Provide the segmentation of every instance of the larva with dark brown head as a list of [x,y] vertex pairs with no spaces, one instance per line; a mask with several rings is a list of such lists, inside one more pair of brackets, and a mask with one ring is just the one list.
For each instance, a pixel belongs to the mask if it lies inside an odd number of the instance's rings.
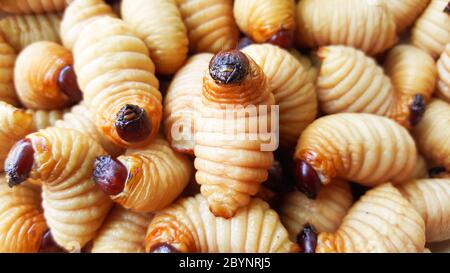
[[44,13],[59,12],[64,10],[67,4],[74,0],[3,0],[0,4],[0,10],[4,12],[16,14],[37,14]]
[[438,97],[447,102],[450,103],[450,43],[448,43],[444,51],[441,55],[437,63],[438,77],[439,77],[437,85],[437,90],[436,92]]

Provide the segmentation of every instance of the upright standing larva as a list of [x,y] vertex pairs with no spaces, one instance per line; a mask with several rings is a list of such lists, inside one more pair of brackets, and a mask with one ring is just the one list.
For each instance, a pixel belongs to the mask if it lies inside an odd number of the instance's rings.
[[123,155],[115,159],[109,156],[102,156],[97,158],[93,175],[94,180],[104,192],[110,196],[113,200],[128,209],[143,212],[151,212],[162,209],[172,203],[182,192],[192,177],[193,171],[192,163],[188,158],[183,155],[175,153],[164,138],[158,136],[152,143],[145,147],[138,149],[130,149]]
[[93,112],[95,123],[100,131],[112,142],[122,147],[129,147],[144,146],[154,139],[158,132],[162,114],[162,96],[158,89],[160,84],[155,76],[155,67],[148,54],[148,50],[144,42],[121,20],[104,16],[96,19],[86,26],[79,36],[74,49],[75,69],[80,87],[84,96],[84,100]]
[[320,46],[342,44],[360,49],[370,55],[374,55],[383,51],[390,47],[397,41],[394,17],[388,11],[384,2],[380,0],[302,0],[297,5],[297,39],[302,46],[315,47]]
[[45,129],[51,126],[54,126],[58,120],[62,119],[64,114],[66,110],[53,110],[49,111],[43,110],[34,110],[28,109],[26,112],[32,115],[34,123],[34,131],[38,131],[42,129]]
[[154,62],[156,67],[157,74],[173,74],[183,65],[187,57],[188,51],[188,42],[187,31],[177,6],[175,0],[122,0],[121,7],[121,15],[124,21],[144,40],[150,51],[150,56]]
[[298,235],[303,230],[304,226],[309,224],[314,226],[317,232],[335,232],[341,224],[342,220],[353,203],[353,199],[348,181],[338,180],[322,189],[315,200],[310,199],[304,194],[298,191],[294,191],[284,196],[280,210],[280,216],[282,221],[289,233],[291,240],[295,241]]
[[41,191],[39,187],[26,183],[19,187],[11,188],[8,186],[4,173],[0,177],[0,253],[27,253],[38,252],[43,235],[48,229],[47,225],[45,221],[41,204]]
[[35,128],[32,115],[28,113],[21,109],[16,108],[0,100],[0,172],[4,171],[3,170],[5,160],[9,151],[16,141],[35,131]]
[[427,179],[415,180],[399,185],[398,188],[403,195],[416,209],[425,221],[426,233],[426,238],[427,242],[431,242],[442,241],[450,239],[450,178],[445,179]]
[[406,28],[410,27],[421,14],[431,0],[383,0],[387,9],[393,16],[395,21],[397,32],[403,32]]
[[125,209],[118,205],[116,205],[111,211],[105,220],[103,225],[94,239],[91,251],[91,253],[141,253],[145,252],[144,243],[145,235],[152,216],[149,214],[140,213]]
[[73,66],[73,60],[72,53],[60,45],[53,42],[41,41],[32,44],[28,46],[18,55],[14,71],[14,81],[18,97],[23,105],[28,108],[46,110],[59,109],[67,107],[82,100],[82,95],[77,83],[75,72]]
[[434,163],[445,168],[448,171],[450,171],[450,105],[443,101],[435,99],[428,105],[422,120],[413,131],[419,149],[422,155]]
[[296,25],[295,4],[294,0],[274,0],[270,1],[264,0],[235,0],[233,10],[235,19],[241,31],[247,35],[253,40],[259,43],[271,43],[285,48],[289,48],[292,46]]
[[235,48],[238,42],[239,32],[233,17],[233,4],[231,0],[176,0],[184,22],[188,31],[190,51],[198,53],[205,52],[217,53],[222,50],[227,50]]
[[78,251],[95,236],[110,208],[112,203],[109,198],[97,186],[91,178],[95,157],[106,154],[101,146],[90,137],[75,130],[56,128],[52,127],[29,135],[17,143],[11,150],[5,162],[5,168],[10,186],[16,186],[27,179],[40,180],[42,184],[42,192],[44,215],[56,243],[69,251]]
[[213,54],[207,53],[202,53],[191,56],[186,63],[175,75],[169,86],[168,90],[164,99],[164,125],[165,135],[172,147],[176,151],[193,155],[195,142],[194,138],[195,134],[195,118],[197,114],[197,109],[201,103],[201,97],[203,82],[203,77],[208,70],[208,66]]
[[361,51],[350,47],[338,46],[327,46],[319,49],[318,54],[321,59],[321,65],[319,77],[317,82],[319,103],[324,112],[330,114],[344,112],[365,112],[389,117],[406,127],[412,127],[419,121],[424,110],[425,105],[434,89],[436,76],[436,68],[433,60],[424,52],[412,46],[398,46],[389,52],[386,62],[386,71],[391,78],[384,74],[383,69],[377,65],[374,59],[366,55]]
[[413,139],[405,128],[387,118],[369,114],[342,113],[323,117],[318,119],[305,129],[300,138],[296,149],[294,158],[297,160],[296,171],[297,186],[304,191],[311,197],[315,197],[321,185],[330,183],[335,176],[367,186],[373,186],[390,181],[394,183],[402,182],[410,178],[417,162],[417,150]]
[[[263,71],[250,57],[237,50],[219,52],[211,60],[208,73],[204,75],[202,95],[202,103],[198,109],[199,114],[195,121],[196,130],[194,151],[195,155],[196,180],[201,186],[201,192],[207,199],[214,215],[227,218],[232,217],[238,208],[247,205],[250,201],[250,197],[258,192],[260,184],[266,180],[268,174],[267,170],[272,166],[274,149],[264,151],[263,147],[266,142],[278,141],[269,131],[271,123],[271,107],[274,103],[274,99]],[[268,136],[271,138],[262,140]]]
[[438,80],[437,87],[437,91],[436,92],[438,97],[444,100],[449,103],[450,103],[450,43],[448,43],[445,49],[437,63],[437,67],[439,79]]
[[34,14],[56,12],[63,11],[70,0],[2,0],[0,4],[0,10],[4,12],[18,14]]
[[0,21],[0,30],[3,34],[6,41],[14,48],[17,53],[30,44],[39,41],[45,41],[60,42],[59,29],[61,18],[59,14],[52,14],[35,15],[24,15],[8,16]]
[[81,32],[86,26],[90,22],[94,19],[103,16],[114,17],[118,17],[113,11],[111,7],[102,0],[76,0],[68,6],[64,13],[62,21],[61,20],[60,31],[61,39],[63,44],[67,49],[72,50]]
[[208,202],[202,195],[194,196],[180,200],[164,210],[158,212],[150,223],[145,241],[146,252],[179,252],[226,253],[230,252],[237,253],[298,252],[298,246],[290,241],[287,232],[275,211],[271,209],[267,203],[259,199],[252,199],[248,205],[237,210],[236,215],[230,219],[226,219],[214,216],[210,211]]
[[448,0],[431,0],[431,2],[416,22],[412,30],[411,40],[414,45],[424,50],[434,58],[437,58],[445,49],[446,44],[450,43],[450,12],[448,8]]
[[274,95],[276,103],[279,107],[280,145],[290,147],[295,146],[299,136],[306,126],[308,125],[316,118],[318,110],[315,82],[317,78],[317,70],[307,58],[300,56],[303,60],[299,61],[287,51],[275,46],[268,44],[260,45],[256,44],[245,47],[242,51],[249,55],[262,69],[269,81],[271,90]]
[[17,55],[14,50],[5,40],[1,34],[0,37],[0,100],[15,106],[19,106],[19,101],[17,97],[14,85],[14,81],[13,77],[14,73],[14,67]]
[[337,231],[333,233],[320,233],[317,239],[317,246],[314,252],[323,253],[400,253],[423,252],[425,243],[425,225],[423,220],[410,203],[403,197],[399,191],[388,183],[368,191],[350,210]]

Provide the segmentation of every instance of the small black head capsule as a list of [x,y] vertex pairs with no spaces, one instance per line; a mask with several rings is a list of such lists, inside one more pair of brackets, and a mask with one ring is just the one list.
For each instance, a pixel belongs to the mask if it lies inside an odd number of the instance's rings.
[[241,82],[245,78],[249,71],[249,60],[245,54],[238,50],[232,50],[228,51],[223,51],[215,55],[210,62],[209,67],[209,72],[212,78],[217,82],[221,84],[232,84]]
[[422,118],[426,108],[426,104],[424,99],[422,95],[418,94],[414,96],[413,101],[410,107],[410,111],[411,111],[409,118],[409,122],[411,126],[414,126],[418,124]]
[[121,109],[117,115],[115,125],[118,135],[124,140],[130,142],[137,142],[145,140],[151,133],[152,129],[152,125],[149,119],[145,110],[136,105],[131,104],[127,104]]

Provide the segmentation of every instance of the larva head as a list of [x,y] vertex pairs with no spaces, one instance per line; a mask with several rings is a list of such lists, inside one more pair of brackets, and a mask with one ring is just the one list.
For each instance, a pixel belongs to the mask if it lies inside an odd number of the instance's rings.
[[287,49],[291,48],[293,44],[294,36],[294,32],[293,30],[281,29],[273,35],[267,40],[267,42],[280,47]]
[[317,244],[317,234],[318,236],[316,229],[311,225],[307,223],[299,233],[297,236],[297,243],[299,244],[302,253],[315,253],[315,251]]
[[152,131],[152,123],[144,109],[136,105],[131,104],[127,104],[123,106],[117,114],[115,123],[115,127],[118,134],[122,139],[128,142],[140,142],[148,138]]
[[82,100],[82,93],[78,85],[76,76],[75,71],[72,65],[68,65],[63,67],[62,67],[59,72],[57,78],[57,84],[60,91],[66,95],[71,103],[76,103]]
[[418,94],[416,94],[413,98],[413,100],[410,106],[410,114],[408,119],[410,126],[414,126],[418,124],[422,118],[424,113],[425,113],[426,104],[424,99],[422,95]]
[[34,149],[30,139],[23,139],[16,143],[10,151],[7,158],[5,162],[5,171],[7,175],[8,183],[9,187],[13,187],[18,185],[27,180],[30,176],[31,171],[34,163]]
[[254,42],[250,37],[246,36],[244,37],[242,37],[239,41],[237,47],[237,49],[241,50],[242,49],[254,43]]
[[296,188],[301,191],[305,193],[308,198],[315,199],[317,196],[321,187],[321,181],[319,176],[315,169],[307,162],[303,160],[296,160],[295,172]]
[[444,12],[448,14],[450,14],[450,1],[449,1],[444,9]]
[[159,243],[152,246],[149,251],[151,253],[180,253],[180,251],[171,245],[166,243]]
[[96,158],[94,165],[93,179],[105,194],[110,195],[115,195],[119,194],[123,191],[128,175],[128,171],[124,165],[120,161],[109,156],[100,156]]
[[220,52],[214,56],[211,60],[209,64],[209,73],[212,78],[219,84],[225,85],[226,84],[237,84],[244,80],[250,70],[250,64],[248,59],[246,55],[238,50],[229,50]]

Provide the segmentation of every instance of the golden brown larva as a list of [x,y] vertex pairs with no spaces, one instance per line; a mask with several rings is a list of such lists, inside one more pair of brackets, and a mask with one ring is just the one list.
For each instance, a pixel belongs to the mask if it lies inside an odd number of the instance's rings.
[[113,11],[110,5],[106,4],[103,0],[76,0],[68,6],[64,13],[61,23],[60,28],[61,39],[63,44],[67,49],[72,50],[82,30],[94,19],[103,16],[114,17],[118,17]]
[[148,50],[144,42],[120,19],[103,16],[95,19],[85,27],[75,45],[74,51],[75,69],[80,87],[83,92],[84,101],[93,112],[95,123],[101,133],[113,143],[124,148],[130,147],[145,146],[155,138],[158,132],[162,114],[162,96],[158,89],[160,84],[155,76],[155,67],[148,54]]
[[434,58],[438,58],[439,56],[445,49],[446,44],[450,43],[450,16],[448,8],[448,0],[431,0],[431,2],[416,22],[414,27],[412,28],[411,37],[411,43],[429,53]]
[[39,187],[26,183],[18,187],[10,188],[3,173],[0,178],[0,253],[31,253],[38,252],[43,235],[48,229],[47,225],[45,221],[41,204],[41,191]]
[[[258,192],[260,184],[266,180],[268,174],[267,170],[272,166],[273,158],[272,150],[264,150],[263,145],[270,141],[278,139],[262,140],[272,132],[262,132],[257,129],[271,124],[271,107],[274,103],[274,97],[270,91],[268,82],[261,68],[247,55],[237,50],[231,50],[216,54],[210,62],[209,71],[205,75],[203,80],[202,103],[198,110],[199,114],[195,121],[196,130],[194,151],[195,155],[196,180],[201,186],[201,192],[207,199],[214,215],[228,218],[233,216],[238,208],[247,205],[250,201],[250,197]],[[230,66],[236,69],[230,70]],[[265,111],[260,108],[265,107]]]
[[145,147],[138,149],[128,149],[125,154],[115,159],[109,156],[102,156],[96,159],[93,178],[104,192],[110,196],[112,200],[129,209],[142,212],[151,212],[162,209],[172,203],[181,193],[191,179],[193,172],[192,162],[185,156],[177,153],[172,150],[168,142],[163,137],[158,136],[152,143]]
[[400,192],[389,183],[387,183],[368,191],[350,210],[337,231],[333,233],[323,233],[319,234],[317,242],[316,252],[321,253],[381,253],[408,253],[423,252],[425,243],[425,225],[423,220],[408,200],[403,197]]
[[424,109],[424,105],[429,99],[435,87],[437,71],[433,59],[426,53],[412,46],[401,45],[392,49],[387,56],[385,67],[387,75],[385,75],[382,68],[376,64],[374,59],[366,55],[361,51],[350,47],[340,46],[329,46],[320,48],[318,54],[322,61],[318,81],[317,80],[319,102],[322,110],[329,114],[344,112],[365,112],[390,117],[402,125],[409,128],[415,125],[420,119]]
[[3,34],[6,41],[14,48],[16,52],[19,52],[27,46],[38,41],[49,41],[58,43],[60,42],[59,29],[61,18],[60,14],[47,13],[49,14],[31,15],[24,15],[8,16],[0,21],[0,30]]
[[273,45],[267,44],[260,45],[256,44],[245,47],[242,51],[250,56],[262,69],[268,79],[271,91],[274,95],[276,104],[279,105],[280,146],[292,147],[295,146],[299,136],[306,126],[310,124],[317,116],[318,106],[315,82],[317,78],[317,69],[313,66],[308,58],[298,55],[298,59],[285,50]]
[[257,43],[271,43],[286,48],[291,48],[296,27],[296,23],[295,4],[294,0],[277,0],[273,1],[259,0],[235,0],[234,3],[233,11],[236,22],[242,32],[244,33]]
[[16,62],[14,72],[14,81],[18,97],[23,105],[30,109],[35,109],[48,110],[65,108],[81,100],[82,96],[81,92],[76,81],[76,76],[73,67],[73,60],[72,53],[57,43],[45,41],[40,41],[27,46],[18,56]]
[[239,32],[233,17],[233,4],[231,0],[176,0],[184,22],[186,26],[188,33],[190,50],[195,53],[206,52],[216,53],[222,50],[227,50],[237,47]]
[[383,0],[387,9],[393,16],[395,21],[397,32],[402,32],[413,24],[427,6],[430,0],[411,0],[407,1],[403,0]]
[[53,110],[49,111],[45,110],[33,110],[29,109],[25,111],[32,115],[34,123],[34,131],[38,131],[55,125],[58,120],[62,119],[64,114],[67,110]]
[[16,14],[34,14],[56,12],[63,11],[68,3],[73,0],[3,0],[0,4],[0,10],[4,12]]
[[300,45],[311,47],[340,44],[358,48],[370,55],[374,55],[383,51],[390,47],[397,41],[394,17],[388,11],[384,2],[380,0],[302,0],[297,5],[297,39]]
[[149,214],[140,213],[125,209],[118,205],[116,205],[110,212],[101,228],[93,241],[91,253],[141,253],[145,252],[144,243],[145,235],[152,216]]
[[17,55],[14,50],[5,40],[1,34],[0,37],[0,100],[15,106],[19,106],[19,101],[17,97],[14,85],[14,81],[13,77],[14,73],[14,67]]
[[315,200],[309,199],[304,193],[298,191],[294,191],[284,196],[280,210],[280,216],[282,221],[289,233],[291,241],[295,241],[299,233],[305,225],[310,224],[314,226],[318,232],[335,232],[340,225],[348,210],[353,203],[353,199],[348,182],[342,180],[338,180],[331,184],[323,188]]
[[439,79],[438,80],[437,87],[437,91],[436,92],[438,97],[446,101],[446,102],[450,103],[450,42],[446,47],[444,51],[441,55],[437,63],[437,67]]
[[175,0],[122,0],[121,7],[121,15],[123,19],[145,42],[150,51],[150,56],[154,62],[156,67],[157,74],[173,74],[183,65],[187,57],[188,51],[188,42],[187,31],[177,6]]
[[56,128],[52,127],[29,135],[14,146],[11,150],[5,164],[5,170],[8,176],[9,185],[20,187],[22,182],[27,179],[40,180],[42,184],[42,203],[45,218],[55,241],[59,245],[69,251],[78,251],[88,242],[93,239],[112,205],[111,200],[97,186],[91,178],[94,165],[95,157],[106,154],[101,146],[90,137],[75,130]]
[[164,125],[165,135],[172,147],[176,151],[193,155],[195,142],[194,138],[195,134],[195,118],[197,114],[197,109],[201,103],[201,97],[203,82],[203,75],[207,72],[209,63],[214,54],[208,53],[202,53],[191,56],[184,66],[176,73],[169,86],[164,99]]
[[267,203],[259,199],[254,199],[245,207],[240,208],[232,219],[227,219],[216,217],[210,212],[207,200],[200,194],[193,197],[181,199],[169,207],[157,213],[150,224],[145,241],[146,252],[184,252],[221,253],[234,252],[257,253],[280,252],[298,252],[298,246],[290,241],[286,230],[281,223],[277,214]]

